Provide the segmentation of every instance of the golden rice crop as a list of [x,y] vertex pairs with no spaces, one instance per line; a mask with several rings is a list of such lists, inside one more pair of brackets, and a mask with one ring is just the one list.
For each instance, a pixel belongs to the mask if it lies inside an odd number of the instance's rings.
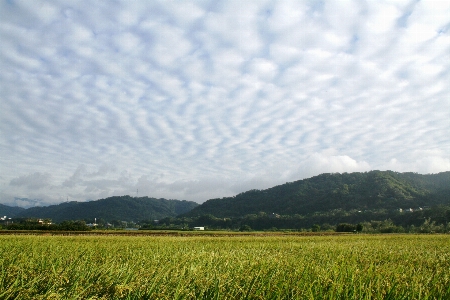
[[197,236],[121,237],[101,236],[75,237],[53,236],[0,236],[0,249],[2,254],[0,260],[0,299],[450,299],[450,235],[350,235],[344,236],[302,237],[294,236],[246,236],[224,237]]

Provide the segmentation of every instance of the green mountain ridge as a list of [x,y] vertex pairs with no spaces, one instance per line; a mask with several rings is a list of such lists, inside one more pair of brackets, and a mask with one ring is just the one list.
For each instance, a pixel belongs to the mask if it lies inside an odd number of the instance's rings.
[[131,221],[150,220],[176,216],[185,213],[199,205],[196,202],[183,200],[170,200],[145,197],[116,196],[94,201],[82,202],[77,202],[73,201],[44,207],[32,207],[19,212],[13,217],[22,218],[28,217],[35,218],[48,218],[55,222],[60,222],[66,220],[90,220],[94,221],[94,217],[98,220],[103,219],[107,221],[117,220],[126,221]]
[[415,173],[401,173],[390,171],[371,171],[363,173],[345,173],[323,174],[310,178],[284,184],[263,190],[252,190],[230,197],[209,200],[190,211],[182,215],[182,217],[197,217],[203,215],[212,215],[219,218],[230,218],[261,213],[287,215],[306,215],[336,210],[377,210],[384,209],[391,210],[403,208],[416,208],[424,206],[450,205],[450,171],[436,174],[423,175]]
[[[290,182],[263,190],[250,190],[231,197],[209,200],[200,205],[192,201],[171,200],[142,197],[119,196],[87,202],[69,202],[43,207],[22,208],[0,205],[0,216],[13,217],[49,218],[56,222],[67,220],[86,220],[92,223],[95,217],[109,222],[114,220],[127,221],[151,221],[155,219],[167,219],[168,224],[180,222],[191,221],[200,226],[208,223],[211,218],[248,218],[252,216],[267,216],[259,219],[261,229],[272,223],[279,227],[280,221],[268,221],[271,216],[291,216],[298,221],[289,228],[298,228],[310,226],[315,223],[328,223],[333,224],[344,221],[355,221],[359,222],[391,218],[399,223],[404,222],[422,222],[427,213],[407,216],[394,214],[390,212],[411,208],[415,209],[431,207],[450,206],[450,172],[424,175],[415,173],[401,173],[390,171],[371,171],[362,173],[343,173],[323,174],[306,179]],[[442,220],[447,219],[445,211]],[[423,218],[415,221],[410,218]],[[180,220],[175,222],[174,217]],[[252,223],[252,228],[257,226]]]

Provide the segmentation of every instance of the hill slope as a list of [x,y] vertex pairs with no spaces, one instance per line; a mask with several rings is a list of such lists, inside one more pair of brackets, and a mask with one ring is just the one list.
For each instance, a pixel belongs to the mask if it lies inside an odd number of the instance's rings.
[[349,210],[392,209],[450,204],[450,172],[427,175],[412,173],[400,173],[389,171],[371,171],[363,173],[323,174],[311,178],[288,183],[264,190],[252,190],[230,197],[209,200],[183,215],[187,217],[193,217],[210,214],[216,217],[239,217],[250,214],[256,214],[260,212],[288,215],[300,214],[304,215],[336,209]]
[[16,217],[50,218],[55,222],[60,222],[64,220],[90,220],[94,221],[94,218],[110,221],[114,220],[129,221],[151,220],[174,216],[185,213],[197,206],[197,203],[190,201],[171,200],[142,197],[137,198],[128,196],[117,196],[88,202],[68,202],[45,207],[35,207],[24,210],[17,214]]
[[1,204],[0,205],[0,217],[6,216],[9,217],[14,217],[21,212],[22,212],[26,209],[19,207],[13,207]]

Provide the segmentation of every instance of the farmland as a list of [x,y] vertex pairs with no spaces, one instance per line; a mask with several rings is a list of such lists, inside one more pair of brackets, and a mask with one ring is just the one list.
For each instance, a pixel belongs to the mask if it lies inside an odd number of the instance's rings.
[[351,235],[329,236],[262,236],[250,235],[212,236],[208,235],[166,236],[49,236],[5,235],[0,237],[0,248],[1,252],[0,299],[331,299],[450,299],[450,235]]

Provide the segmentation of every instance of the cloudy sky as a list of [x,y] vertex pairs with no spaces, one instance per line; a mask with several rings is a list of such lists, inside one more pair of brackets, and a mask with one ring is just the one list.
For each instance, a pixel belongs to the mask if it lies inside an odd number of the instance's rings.
[[30,1],[0,0],[0,203],[25,206],[103,198],[114,195],[132,195],[192,200],[200,203],[211,198],[231,196],[249,189],[260,189],[325,173],[379,170],[410,171],[424,174],[450,171],[450,1],[96,1]]

